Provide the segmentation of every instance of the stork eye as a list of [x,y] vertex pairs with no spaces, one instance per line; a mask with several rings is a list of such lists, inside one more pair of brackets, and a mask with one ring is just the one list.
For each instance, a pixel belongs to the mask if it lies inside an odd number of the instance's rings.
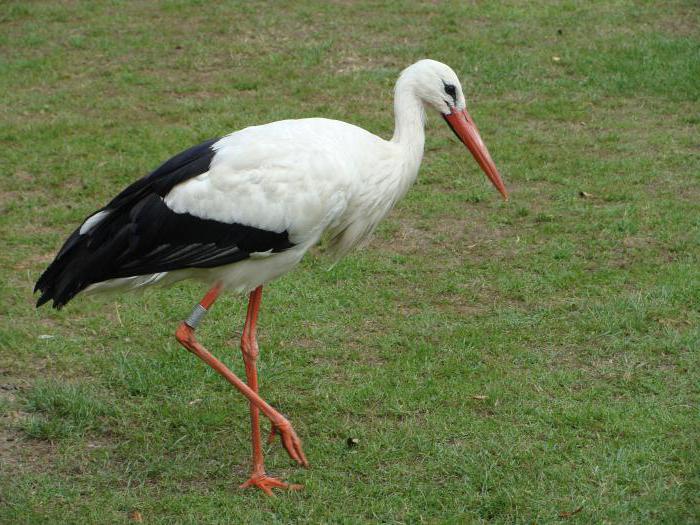
[[446,84],[445,83],[444,88],[445,93],[452,97],[452,98],[456,100],[456,88],[454,85],[450,84]]

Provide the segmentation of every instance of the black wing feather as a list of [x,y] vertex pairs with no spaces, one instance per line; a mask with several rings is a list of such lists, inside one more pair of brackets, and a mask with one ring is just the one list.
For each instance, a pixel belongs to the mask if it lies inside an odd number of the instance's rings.
[[164,163],[147,176],[133,183],[117,195],[105,208],[110,209],[118,208],[128,203],[133,203],[150,192],[164,197],[174,186],[178,184],[208,171],[211,161],[215,154],[212,147],[219,139],[215,137],[176,155]]
[[230,224],[208,219],[202,219],[186,213],[176,213],[166,206],[163,198],[174,186],[208,171],[214,152],[211,147],[219,139],[212,139],[176,155],[147,176],[135,182],[120,193],[101,210],[109,213],[88,232],[81,234],[79,228],[68,238],[54,260],[38,280],[35,289],[42,292],[37,307],[52,299],[54,308],[60,308],[89,285],[110,279],[170,271],[185,268],[208,268],[233,263],[248,258],[253,252],[282,251],[293,246],[286,231],[273,232],[241,224]]

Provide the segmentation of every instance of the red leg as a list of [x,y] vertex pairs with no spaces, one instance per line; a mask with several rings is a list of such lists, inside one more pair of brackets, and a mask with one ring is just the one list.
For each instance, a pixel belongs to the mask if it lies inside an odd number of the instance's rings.
[[194,332],[196,327],[217,298],[222,288],[218,284],[211,289],[197,306],[188,320],[181,324],[176,333],[177,340],[188,350],[201,359],[215,370],[245,396],[251,404],[261,411],[271,422],[281,435],[283,445],[292,459],[304,466],[309,466],[302,449],[300,441],[288,420],[262,399],[257,393],[240,379],[196,340]]
[[[256,362],[259,352],[256,336],[256,327],[262,296],[262,285],[250,293],[247,315],[241,341],[241,348],[245,365],[248,386],[258,394],[258,383]],[[259,420],[259,409],[252,401],[250,404],[253,463],[251,478],[239,487],[244,488],[256,486],[264,491],[267,495],[272,495],[271,488],[276,487],[294,490],[302,489],[301,485],[289,484],[268,476],[265,471],[261,440]]]

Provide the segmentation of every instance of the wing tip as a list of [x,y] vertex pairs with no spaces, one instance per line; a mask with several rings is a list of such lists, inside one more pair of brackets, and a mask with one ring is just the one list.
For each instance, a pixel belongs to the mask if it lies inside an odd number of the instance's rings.
[[[60,309],[62,305],[58,304],[56,299],[52,297],[52,296],[48,290],[47,291],[41,290],[41,294],[37,300],[34,308],[39,308],[45,304],[53,299],[53,303],[52,307],[56,309]],[[35,293],[37,291],[35,288]]]

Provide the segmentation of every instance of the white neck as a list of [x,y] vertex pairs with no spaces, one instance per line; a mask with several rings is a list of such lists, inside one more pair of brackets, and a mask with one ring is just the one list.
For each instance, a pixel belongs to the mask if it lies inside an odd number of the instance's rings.
[[391,141],[407,148],[418,148],[422,153],[425,137],[424,132],[424,128],[426,116],[423,105],[419,98],[414,93],[406,79],[400,78],[396,85],[394,101],[395,121],[395,130]]
[[411,79],[401,76],[396,84],[394,101],[395,121],[395,130],[391,142],[400,147],[402,164],[399,171],[401,180],[399,192],[401,196],[414,181],[418,172],[424,151],[425,135],[424,129],[426,116],[422,101],[417,97],[412,87]]
[[395,116],[395,130],[391,141],[384,143],[390,148],[391,154],[386,156],[387,162],[372,169],[366,173],[369,191],[358,192],[359,199],[334,228],[342,233],[333,238],[332,247],[338,258],[368,237],[379,222],[405,193],[415,180],[422,160],[425,138],[424,132],[425,112],[421,101],[412,89],[411,80],[402,75],[396,85],[394,102]]

